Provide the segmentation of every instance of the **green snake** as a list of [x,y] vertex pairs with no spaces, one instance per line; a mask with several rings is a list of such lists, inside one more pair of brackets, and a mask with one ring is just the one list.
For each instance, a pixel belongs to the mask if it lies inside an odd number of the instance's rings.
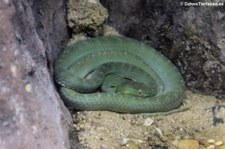
[[[177,108],[182,104],[185,87],[182,77],[177,69],[167,58],[151,47],[139,41],[125,37],[119,36],[103,36],[80,41],[66,48],[56,61],[54,68],[55,81],[59,84],[59,92],[65,104],[77,110],[105,110],[123,113],[146,113],[165,112],[173,110]],[[105,81],[110,83],[104,83]]]

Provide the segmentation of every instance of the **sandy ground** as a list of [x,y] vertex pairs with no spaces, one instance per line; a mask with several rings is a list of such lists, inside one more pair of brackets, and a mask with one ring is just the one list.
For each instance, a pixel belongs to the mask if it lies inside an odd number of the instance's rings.
[[[213,124],[213,115],[209,108],[219,104],[225,105],[225,100],[219,100],[211,96],[205,96],[186,91],[186,99],[184,105],[186,107],[190,107],[190,109],[185,111],[168,115],[150,116],[141,114],[137,115],[125,114],[121,114],[105,111],[91,111],[77,112],[74,116],[74,125],[78,132],[78,138],[84,149],[126,149],[124,148],[133,149],[176,149],[180,141],[188,139],[192,139],[198,143],[202,149],[207,148],[210,144],[206,141],[212,138],[215,142],[222,141],[225,145],[225,124],[219,124],[215,126]],[[94,11],[102,9],[106,10],[100,5],[95,5],[89,1],[84,1],[86,5],[81,4],[76,2],[77,3],[69,3],[69,15],[68,22],[74,24],[75,30],[77,26],[84,27],[91,22],[95,22],[99,23],[97,19],[99,19],[101,13],[95,13]],[[104,35],[118,34],[112,27],[106,27]],[[225,120],[225,107],[220,109],[219,116]],[[82,34],[80,38],[77,34],[71,41],[70,43],[84,38]],[[87,13],[89,17],[84,17],[83,10]],[[77,20],[77,15],[81,16],[80,20]],[[99,24],[90,24],[92,25],[99,26]],[[195,149],[194,146],[188,149]],[[102,16],[107,16],[106,14]],[[105,19],[100,19],[101,21]]]
[[[206,140],[212,139],[216,141],[223,141],[225,144],[225,124],[221,123],[213,126],[213,115],[210,107],[217,105],[225,105],[225,100],[219,100],[214,97],[201,95],[187,91],[186,94],[186,98],[183,107],[187,107],[191,108],[185,111],[166,115],[151,116],[140,114],[136,115],[126,114],[121,114],[105,111],[89,111],[79,112],[74,115],[75,124],[74,125],[78,132],[78,137],[81,144],[85,149],[126,149],[124,148],[133,149],[161,149],[166,148],[176,149],[180,140],[193,139],[198,142],[202,149],[206,148],[210,145]],[[219,117],[225,119],[225,108],[221,108],[219,112]]]

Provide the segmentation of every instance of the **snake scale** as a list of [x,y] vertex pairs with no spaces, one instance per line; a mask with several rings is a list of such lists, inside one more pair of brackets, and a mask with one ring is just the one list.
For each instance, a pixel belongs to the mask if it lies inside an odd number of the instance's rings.
[[[61,96],[65,104],[77,110],[106,110],[124,113],[146,113],[165,112],[173,110],[177,108],[182,104],[185,87],[182,77],[176,67],[164,56],[157,51],[146,44],[130,38],[119,36],[103,36],[80,41],[66,48],[56,61],[54,68],[55,81],[60,85],[59,90]],[[103,81],[110,75],[117,75],[121,78],[125,78],[125,80],[130,80],[130,82],[137,82],[151,87],[153,91],[152,95],[145,97],[132,95],[124,93],[108,92],[101,91],[100,87]]]

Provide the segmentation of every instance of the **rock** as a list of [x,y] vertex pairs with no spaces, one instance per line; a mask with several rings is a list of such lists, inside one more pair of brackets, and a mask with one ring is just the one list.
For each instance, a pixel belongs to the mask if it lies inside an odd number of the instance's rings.
[[223,145],[218,147],[216,148],[218,149],[225,149],[225,145]]
[[215,142],[215,140],[213,139],[209,139],[206,141],[210,144],[214,144]]
[[68,9],[69,7],[68,14],[68,18],[69,26],[75,34],[76,33],[85,32],[89,34],[93,34],[97,32],[102,32],[102,26],[108,16],[108,12],[107,11],[99,2],[99,0],[69,0],[68,3]]
[[152,118],[146,118],[143,125],[144,126],[148,127],[152,125],[154,121]]
[[[63,0],[54,1],[16,0],[13,1],[5,0],[0,3],[0,50],[0,110],[0,149],[21,149],[30,148],[34,149],[45,148],[53,148],[58,149],[75,148],[77,147],[75,131],[72,128],[72,119],[68,111],[63,104],[59,97],[52,80],[52,67],[54,59],[59,52],[65,45],[68,37],[67,33],[65,17],[65,5]],[[72,136],[73,141],[70,142],[69,136]]]
[[216,141],[215,144],[216,146],[220,146],[224,143],[221,141]]
[[209,149],[215,149],[215,146],[214,145],[210,145],[206,148]]
[[186,140],[180,140],[178,143],[178,148],[181,149],[199,149],[199,144],[196,140],[188,139]]
[[128,149],[139,149],[139,146],[133,142],[129,141],[127,145]]
[[129,0],[117,1],[111,0],[101,0],[101,3],[109,10],[109,18],[107,22],[110,25],[114,27],[123,35],[147,42],[153,47],[160,51],[174,62],[179,69],[183,76],[189,89],[211,95],[214,95],[221,98],[225,97],[225,42],[224,38],[225,34],[224,30],[225,26],[223,22],[225,15],[224,6],[210,7],[201,6],[201,10],[199,7],[192,7],[182,6],[178,3],[171,0],[164,1],[150,0],[152,1],[134,0],[132,2]]

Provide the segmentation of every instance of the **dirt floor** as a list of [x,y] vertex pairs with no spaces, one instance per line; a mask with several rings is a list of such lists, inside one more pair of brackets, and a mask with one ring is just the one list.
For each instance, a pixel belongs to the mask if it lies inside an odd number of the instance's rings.
[[[166,116],[164,115],[152,116],[140,114],[139,115],[121,114],[105,111],[91,111],[77,112],[74,116],[75,125],[74,125],[78,132],[78,137],[80,142],[84,149],[168,149],[174,149],[178,148],[183,149],[214,149],[212,148],[221,149],[225,149],[225,123],[219,123],[214,126],[214,118],[212,110],[212,107],[218,105],[225,105],[225,100],[219,100],[211,96],[204,96],[187,91],[184,106],[191,108],[185,111],[171,114]],[[103,23],[105,18],[107,17],[107,13],[101,4],[95,5],[96,1],[80,1],[83,3],[77,3],[77,1],[69,1],[68,7],[69,11],[68,19],[69,25],[74,30],[87,27],[87,23],[93,28],[93,26],[98,28],[99,24]],[[106,35],[118,34],[113,28],[106,25],[102,32]],[[216,114],[218,121],[225,120],[225,108],[220,108],[220,111]],[[82,34],[74,36],[70,43],[78,40],[85,39]]]
[[[125,114],[121,114],[105,111],[89,111],[79,112],[74,115],[75,124],[74,125],[78,132],[78,137],[81,144],[85,149],[159,149],[173,149],[180,148],[185,149],[188,145],[188,143],[193,145],[193,142],[198,145],[192,148],[209,149],[215,148],[220,149],[225,148],[225,123],[219,123],[214,126],[212,107],[216,105],[225,105],[225,100],[219,100],[214,97],[201,95],[187,91],[186,94],[186,99],[183,107],[187,107],[191,108],[185,111],[166,115],[150,116],[141,114],[137,115]],[[225,108],[221,107],[219,111],[216,115],[217,118],[221,118],[225,120]],[[182,148],[182,142],[186,147]]]

